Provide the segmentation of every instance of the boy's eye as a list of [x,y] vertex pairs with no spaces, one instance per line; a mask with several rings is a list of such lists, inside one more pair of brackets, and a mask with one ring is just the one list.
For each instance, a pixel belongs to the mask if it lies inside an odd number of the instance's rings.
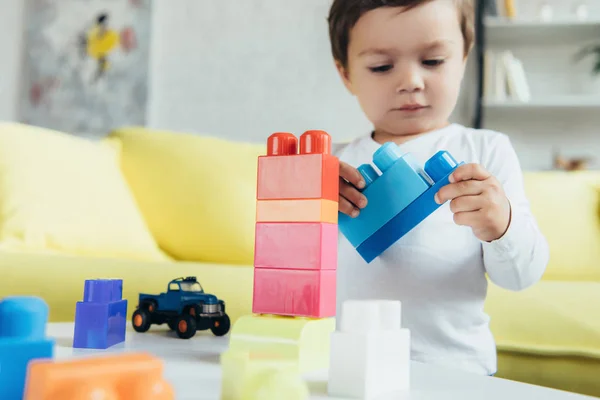
[[376,73],[380,73],[388,71],[394,66],[390,65],[381,65],[383,66],[372,67],[368,68],[373,72]]
[[432,60],[427,60],[423,61],[423,64],[427,66],[438,66],[442,64],[443,64],[444,60],[440,59],[430,59]]

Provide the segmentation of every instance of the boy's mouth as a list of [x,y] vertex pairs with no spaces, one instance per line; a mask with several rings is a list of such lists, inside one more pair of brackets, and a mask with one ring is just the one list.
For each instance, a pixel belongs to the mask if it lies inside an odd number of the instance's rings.
[[409,103],[411,104],[407,104],[400,106],[402,107],[394,108],[394,110],[399,111],[417,111],[428,107],[417,103]]

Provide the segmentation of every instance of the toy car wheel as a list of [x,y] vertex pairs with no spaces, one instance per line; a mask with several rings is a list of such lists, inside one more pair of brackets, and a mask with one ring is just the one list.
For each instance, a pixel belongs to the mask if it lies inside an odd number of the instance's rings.
[[183,313],[191,315],[192,317],[196,317],[201,314],[202,310],[202,309],[201,305],[192,305],[185,308]]
[[185,314],[179,317],[176,321],[176,328],[175,330],[178,336],[183,339],[188,339],[194,336],[196,332],[196,321],[191,315]]
[[133,327],[136,332],[147,332],[151,325],[151,321],[150,314],[146,309],[138,309],[133,312],[132,318],[132,323]]
[[230,329],[230,320],[227,314],[225,314],[221,317],[213,319],[213,323],[210,329],[215,336],[222,336],[228,333]]
[[155,301],[151,300],[146,300],[141,303],[140,308],[146,309],[147,310],[151,313],[157,310],[157,305]]

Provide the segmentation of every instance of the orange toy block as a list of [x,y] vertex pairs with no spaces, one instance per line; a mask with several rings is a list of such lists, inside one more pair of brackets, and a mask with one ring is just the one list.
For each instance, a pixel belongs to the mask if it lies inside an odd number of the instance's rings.
[[163,379],[163,365],[161,360],[149,354],[143,353],[124,353],[124,354],[58,361],[52,360],[33,360],[29,365],[24,400],[52,400],[56,399],[87,400],[94,398],[117,400],[171,400],[175,398],[174,391],[171,385]]
[[256,219],[257,222],[324,222],[338,224],[338,203],[331,200],[323,199],[300,199],[298,200],[257,200]]
[[325,199],[337,202],[339,197],[339,159],[331,154],[331,138],[328,133],[318,130],[307,131],[301,135],[299,150],[297,137],[290,133],[274,133],[268,138],[267,149],[267,155],[258,157],[257,190],[257,200],[308,199]]

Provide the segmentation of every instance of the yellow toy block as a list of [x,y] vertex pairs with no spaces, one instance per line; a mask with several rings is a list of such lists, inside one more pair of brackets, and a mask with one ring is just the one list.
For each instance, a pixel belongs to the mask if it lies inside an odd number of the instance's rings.
[[298,364],[295,360],[271,354],[246,352],[238,352],[230,350],[221,354],[222,377],[221,394],[221,400],[278,400],[282,399],[291,400],[305,400],[309,398],[309,392],[307,384],[303,381],[299,372]]
[[247,315],[239,318],[232,328],[230,335],[230,350],[241,352],[258,352],[277,355],[297,361],[300,373],[304,373],[316,370],[327,369],[329,365],[330,341],[331,334],[335,331],[335,318],[312,318],[271,315]]

